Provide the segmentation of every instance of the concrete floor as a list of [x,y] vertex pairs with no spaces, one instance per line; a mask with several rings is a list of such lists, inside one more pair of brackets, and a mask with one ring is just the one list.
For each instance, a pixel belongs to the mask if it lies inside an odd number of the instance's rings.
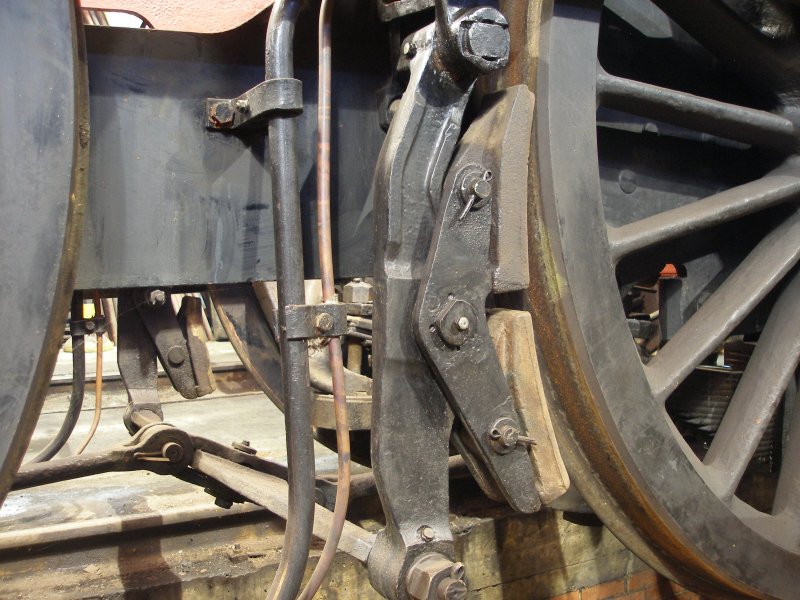
[[[105,474],[11,493],[0,511],[0,598],[26,599],[215,599],[248,600],[263,597],[275,573],[283,540],[283,522],[251,504],[235,505],[230,511],[215,506],[213,498],[198,488],[173,478],[142,472]],[[451,519],[459,559],[466,563],[472,598],[507,600],[549,598],[586,586],[623,577],[645,567],[601,525],[574,524],[557,511],[542,511],[534,515],[513,515],[510,510],[487,501],[474,487],[455,493]],[[283,414],[261,393],[243,371],[229,371],[218,376],[218,391],[206,398],[186,401],[178,396],[164,377],[158,382],[167,423],[227,443],[246,439],[265,457],[285,463]],[[107,385],[100,428],[86,452],[98,452],[129,439],[122,420],[127,394],[114,382],[114,352],[104,352]],[[379,599],[370,586],[366,569],[351,557],[340,554],[318,599]],[[61,385],[52,388],[28,451],[29,459],[49,441],[62,422],[70,390],[63,382],[71,370],[69,356],[60,358]],[[373,497],[351,510],[350,519],[375,532],[380,526],[380,506]],[[71,455],[89,429],[94,401],[92,384],[88,385],[82,417],[62,455]],[[315,443],[318,474],[335,474],[336,455]],[[220,344],[211,351],[215,363],[230,362],[230,348]],[[310,574],[322,545],[317,539],[306,572]],[[92,379],[94,354],[88,354],[87,371]]]
[[[19,532],[21,522],[27,528],[37,528],[65,521],[74,522],[124,515],[153,513],[176,506],[194,505],[214,510],[213,498],[194,486],[170,477],[162,477],[145,472],[103,474],[86,479],[69,481],[11,493],[0,510],[0,536],[5,532]],[[286,458],[283,415],[242,371],[218,375],[218,391],[201,399],[183,400],[162,377],[159,382],[165,421],[179,428],[225,443],[247,440],[263,457],[285,464]],[[118,378],[115,348],[103,352],[105,390],[103,396],[103,409],[99,428],[86,449],[85,453],[100,452],[125,442],[130,437],[121,420],[128,397],[113,381]],[[69,398],[68,380],[71,373],[71,354],[61,352],[54,379],[61,384],[51,389],[24,460],[32,458],[51,440],[61,425]],[[93,417],[95,356],[87,353],[87,386],[83,409],[73,435],[58,456],[72,456],[88,432]],[[235,368],[238,359],[229,344],[217,342],[212,345],[212,363],[223,371]],[[336,474],[336,455],[322,445],[315,443],[316,464],[319,475]]]

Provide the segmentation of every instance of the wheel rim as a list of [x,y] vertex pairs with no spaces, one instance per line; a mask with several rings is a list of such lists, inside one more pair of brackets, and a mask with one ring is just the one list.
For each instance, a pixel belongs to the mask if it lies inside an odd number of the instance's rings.
[[[736,480],[747,465],[759,428],[742,426],[773,413],[799,352],[785,323],[793,323],[800,283],[790,284],[800,248],[799,217],[775,206],[797,197],[797,180],[791,171],[774,173],[758,183],[748,183],[684,212],[661,213],[663,217],[616,223],[601,181],[596,110],[598,103],[675,120],[685,128],[700,127],[754,146],[766,146],[764,165],[778,163],[796,151],[796,137],[792,123],[774,114],[735,105],[698,104],[701,118],[713,110],[715,123],[705,123],[669,107],[692,100],[678,94],[665,94],[601,72],[598,85],[597,61],[602,2],[574,1],[545,3],[537,80],[537,134],[531,214],[531,306],[566,438],[579,449],[572,458],[580,487],[596,510],[622,538],[661,571],[692,584],[707,582],[737,593],[791,598],[800,579],[798,517],[794,507],[798,476],[792,477],[800,444],[787,445],[773,516],[759,512],[734,496]],[[629,257],[656,256],[693,234],[686,226],[723,232],[727,222],[741,225],[743,215],[766,213],[778,224],[737,258],[738,268],[696,314],[645,366],[637,352],[620,298],[617,276]],[[780,350],[755,354],[738,387],[760,397],[759,408],[733,396],[731,418],[725,419],[703,464],[684,441],[664,407],[669,395],[772,290],[783,288],[782,299],[773,307],[773,325],[762,330],[760,347]],[[772,93],[786,111],[791,108],[792,74],[779,78],[770,67],[759,73],[751,61],[738,67],[759,96]],[[663,3],[665,9],[695,35],[690,16],[681,13],[683,2]],[[718,54],[740,51],[715,38],[702,40]],[[753,373],[766,369],[775,374],[771,394]],[[705,1],[692,9],[716,11],[720,5]],[[658,235],[664,242],[653,250],[647,245]],[[747,27],[735,35],[753,36]]]
[[55,364],[74,285],[86,192],[85,179],[88,160],[88,90],[81,24],[76,3],[68,0],[53,0],[40,6],[26,3],[3,3],[0,7],[0,37],[4,50],[0,65],[0,109],[10,117],[0,140],[0,154],[7,173],[0,182],[0,199],[5,214],[0,225],[0,281],[2,286],[4,343],[0,351],[0,380],[4,386],[0,395],[0,505],[6,497],[34,429]]

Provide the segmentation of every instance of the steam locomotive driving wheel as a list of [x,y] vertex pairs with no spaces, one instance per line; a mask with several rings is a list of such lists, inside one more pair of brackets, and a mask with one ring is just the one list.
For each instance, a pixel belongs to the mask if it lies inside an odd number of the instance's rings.
[[553,408],[568,466],[586,500],[623,541],[665,574],[701,588],[757,597],[795,598],[800,575],[800,413],[795,407],[797,362],[800,355],[800,232],[797,109],[800,49],[795,32],[794,3],[668,0],[648,2],[567,0],[543,3],[537,75],[537,119],[531,199],[531,307],[556,404]]

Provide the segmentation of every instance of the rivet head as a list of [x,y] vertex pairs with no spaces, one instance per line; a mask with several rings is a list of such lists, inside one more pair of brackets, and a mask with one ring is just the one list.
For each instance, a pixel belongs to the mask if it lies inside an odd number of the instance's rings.
[[174,366],[179,366],[183,364],[186,360],[186,356],[185,352],[180,346],[174,346],[170,348],[167,354],[167,359],[170,364]]

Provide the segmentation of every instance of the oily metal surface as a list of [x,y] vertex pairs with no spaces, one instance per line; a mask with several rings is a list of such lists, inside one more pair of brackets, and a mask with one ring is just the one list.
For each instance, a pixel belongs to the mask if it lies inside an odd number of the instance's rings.
[[[600,198],[595,132],[595,87],[599,3],[576,0],[546,5],[537,87],[538,120],[531,211],[531,301],[536,331],[542,335],[542,348],[550,380],[559,398],[556,417],[575,446],[565,451],[579,467],[579,487],[612,529],[618,523],[624,540],[647,539],[644,557],[665,574],[698,585],[722,586],[728,594],[792,597],[798,571],[798,555],[783,550],[748,526],[708,489],[679,443],[660,405],[651,402],[650,392],[624,320],[614,277]],[[633,532],[620,518],[621,514],[632,522]]]
[[85,194],[84,178],[87,164],[88,128],[85,70],[80,22],[75,19],[75,4],[69,0],[51,0],[45,3],[3,2],[0,6],[0,109],[5,117],[0,143],[0,205],[4,214],[0,221],[0,292],[4,341],[0,348],[0,501],[4,498],[33,431],[56,358],[59,338],[63,332],[74,279]]

